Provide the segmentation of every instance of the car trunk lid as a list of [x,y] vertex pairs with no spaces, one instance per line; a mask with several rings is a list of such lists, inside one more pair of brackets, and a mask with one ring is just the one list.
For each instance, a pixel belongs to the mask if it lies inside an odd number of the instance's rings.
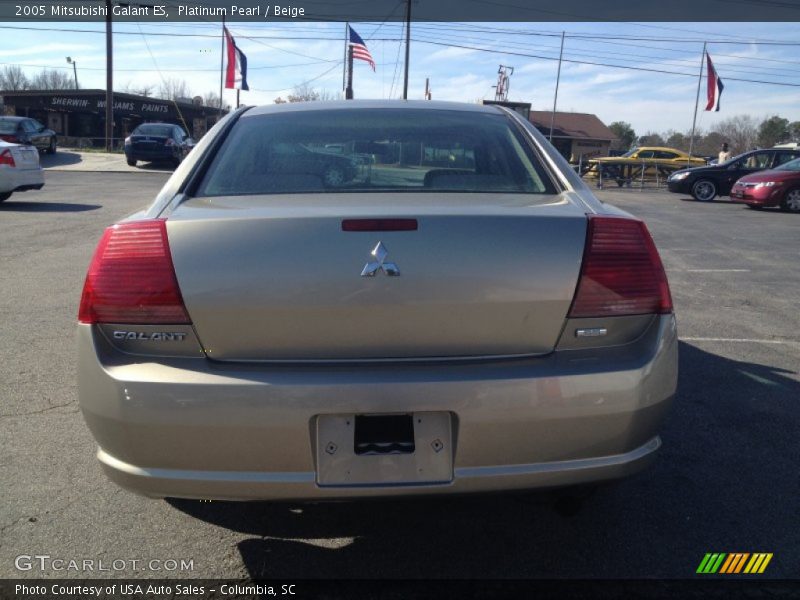
[[[406,359],[542,354],[554,349],[571,303],[579,274],[586,231],[585,211],[566,195],[405,194],[392,194],[354,194],[245,196],[190,199],[179,206],[167,221],[170,244],[181,295],[208,357],[219,360],[272,361]],[[401,226],[400,230],[344,230],[343,220],[416,220],[416,229]]]

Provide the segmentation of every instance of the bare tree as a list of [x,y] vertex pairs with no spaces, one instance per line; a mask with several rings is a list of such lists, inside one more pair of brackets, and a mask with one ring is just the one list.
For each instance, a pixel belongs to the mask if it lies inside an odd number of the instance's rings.
[[652,131],[648,131],[645,135],[638,137],[638,146],[664,146],[665,144],[664,138],[659,134]]
[[316,101],[320,100],[320,94],[312,87],[305,83],[296,86],[293,88],[293,92],[288,97],[289,102]]
[[218,108],[220,105],[220,98],[218,94],[212,91],[211,91],[204,94],[203,99],[203,106]]
[[15,91],[28,89],[30,85],[29,81],[23,70],[19,66],[13,65],[6,65],[0,72],[0,90]]
[[128,93],[142,95],[140,96],[150,97],[156,92],[156,85],[151,83],[137,83],[135,84],[129,81],[122,86],[121,91]]
[[756,146],[758,138],[758,124],[754,118],[749,115],[737,115],[720,122],[713,129],[727,140],[734,155],[751,149]]
[[188,98],[192,97],[192,93],[186,81],[181,79],[173,78],[166,78],[162,82],[158,87],[157,97],[164,99],[173,100],[179,98]]
[[341,94],[331,92],[327,90],[318,91],[305,83],[294,87],[292,93],[285,98],[281,97],[276,98],[273,103],[277,104],[310,101],[327,101],[336,100],[341,98]]
[[61,90],[74,89],[74,79],[69,73],[54,69],[44,69],[35,75],[31,80],[30,85],[30,89],[43,90]]

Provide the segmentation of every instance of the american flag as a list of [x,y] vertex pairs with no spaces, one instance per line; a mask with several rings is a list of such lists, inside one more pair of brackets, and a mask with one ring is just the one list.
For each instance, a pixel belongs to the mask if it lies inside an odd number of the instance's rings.
[[375,70],[375,63],[363,40],[352,28],[348,26],[349,32],[349,44],[353,49],[353,58],[363,60],[369,63],[374,72]]

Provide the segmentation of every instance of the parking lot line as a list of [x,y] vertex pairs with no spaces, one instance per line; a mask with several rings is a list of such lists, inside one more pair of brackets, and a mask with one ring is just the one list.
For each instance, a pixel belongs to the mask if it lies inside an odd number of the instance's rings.
[[750,272],[752,269],[672,269],[671,271],[677,272],[700,273],[723,272]]
[[724,338],[702,337],[682,337],[678,338],[683,341],[702,342],[722,342],[745,343],[774,344],[796,345],[800,345],[800,340],[776,340],[762,339],[740,338]]

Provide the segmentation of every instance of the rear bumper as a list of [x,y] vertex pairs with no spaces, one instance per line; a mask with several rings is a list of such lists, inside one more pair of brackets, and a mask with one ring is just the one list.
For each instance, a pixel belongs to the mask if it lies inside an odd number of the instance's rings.
[[40,168],[34,169],[3,169],[0,173],[0,193],[10,192],[25,191],[35,189],[41,189],[44,185],[44,171]]
[[166,161],[175,159],[179,157],[181,153],[180,149],[173,149],[173,147],[165,147],[152,151],[143,151],[126,148],[125,151],[126,158],[131,159],[145,161]]
[[[572,485],[627,476],[647,465],[660,445],[658,430],[675,393],[677,377],[677,340],[673,316],[657,317],[644,335],[634,343],[612,349],[560,351],[541,358],[468,364],[299,366],[233,365],[198,359],[149,359],[120,354],[89,326],[79,325],[79,396],[83,414],[99,445],[98,457],[107,475],[121,486],[145,495],[246,500],[271,499],[314,499],[474,492]],[[315,423],[317,416],[328,414],[418,412],[447,411],[453,416],[452,480],[446,483],[334,487],[317,485]]]

